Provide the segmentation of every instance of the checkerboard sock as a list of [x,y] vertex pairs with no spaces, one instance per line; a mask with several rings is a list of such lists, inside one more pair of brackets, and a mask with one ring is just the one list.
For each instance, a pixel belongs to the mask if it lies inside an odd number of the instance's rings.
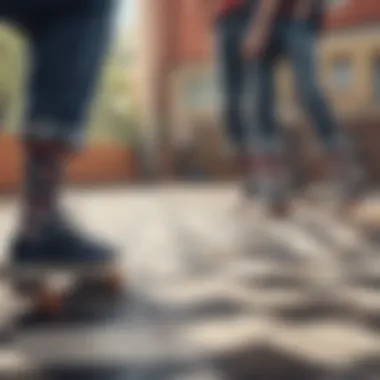
[[254,194],[255,190],[255,184],[253,176],[253,158],[251,152],[242,152],[236,157],[235,164],[236,162],[236,167],[238,174],[238,178],[239,184],[244,195],[249,197]]
[[35,144],[27,146],[25,157],[23,200],[22,221],[21,234],[27,238],[38,238],[44,233],[45,229],[56,222],[58,215],[58,205],[59,191],[62,180],[65,160],[65,156],[61,150],[54,146],[43,144]]
[[268,142],[261,142],[256,151],[255,170],[258,181],[260,194],[265,199],[271,203],[288,198],[290,189],[289,173],[289,169],[285,159],[284,145],[281,141],[275,140]]

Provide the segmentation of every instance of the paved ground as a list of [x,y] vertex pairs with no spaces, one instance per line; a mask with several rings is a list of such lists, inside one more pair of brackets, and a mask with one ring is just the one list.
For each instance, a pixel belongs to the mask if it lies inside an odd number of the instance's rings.
[[[15,317],[25,305],[11,298],[5,282],[0,286],[0,322],[4,327],[3,348],[0,352],[0,378],[31,378],[30,366],[43,368],[45,378],[62,379],[159,379],[243,379],[278,379],[355,380],[378,379],[380,375],[380,266],[377,243],[355,228],[332,217],[330,204],[299,205],[292,218],[286,221],[275,221],[267,219],[258,205],[247,206],[238,218],[233,211],[235,200],[233,188],[216,186],[212,187],[178,187],[140,190],[115,190],[107,192],[68,193],[68,201],[80,224],[91,231],[115,242],[123,253],[121,264],[128,276],[128,293],[122,301],[100,309],[98,304],[86,310],[78,306],[58,319],[52,320],[27,313],[21,320]],[[5,244],[16,215],[14,204],[5,202],[0,208],[0,244]]]

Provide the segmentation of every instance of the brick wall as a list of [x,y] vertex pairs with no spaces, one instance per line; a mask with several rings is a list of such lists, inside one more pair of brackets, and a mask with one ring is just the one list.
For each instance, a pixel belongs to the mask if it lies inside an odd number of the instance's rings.
[[143,90],[141,102],[145,105],[147,114],[159,124],[165,124],[170,114],[170,106],[168,84],[174,70],[184,64],[191,62],[207,61],[210,57],[210,49],[211,45],[207,36],[207,26],[204,21],[201,5],[201,0],[140,0],[140,28],[142,37],[140,51],[140,60],[144,62],[143,72],[140,85]]
[[202,6],[202,0],[177,0],[178,3],[181,3],[179,16],[178,18],[180,27],[178,32],[177,64],[181,65],[182,64],[197,63],[209,60],[211,52],[210,33],[211,29],[209,25],[206,24]]
[[365,24],[373,22],[378,22],[380,19],[380,1],[376,0],[349,0],[344,4],[331,9],[326,19],[326,27],[330,29],[339,29],[359,26]]
[[[101,184],[122,182],[135,179],[137,175],[136,165],[131,152],[124,148],[115,146],[98,144],[89,146],[80,156],[72,161],[69,170],[68,178],[71,183],[84,184]],[[20,173],[22,157],[20,147],[18,143],[12,136],[6,135],[0,135],[0,191],[5,191],[12,190],[18,187],[20,180]]]
[[[212,51],[210,25],[206,24],[202,8],[202,0],[156,0],[156,7],[151,6],[144,13],[150,12],[152,17],[156,19],[156,29],[151,43],[151,47],[166,52],[167,63],[178,65],[205,61],[209,60]],[[368,23],[380,21],[380,1],[376,0],[348,0],[343,5],[337,6],[330,9],[326,16],[326,27],[329,29],[336,29],[360,26]],[[141,19],[143,23],[149,19],[146,14],[142,14]]]
[[[161,2],[161,12],[166,15],[165,20],[161,25],[161,28],[166,29],[166,34],[157,34],[156,46],[170,50],[170,55],[166,57],[177,65],[203,62],[209,60],[212,52],[211,35],[211,26],[206,24],[202,6],[202,0],[156,0]],[[353,27],[373,22],[378,22],[380,19],[380,1],[376,0],[348,0],[343,5],[332,8],[327,12],[325,25],[329,29],[337,29]]]

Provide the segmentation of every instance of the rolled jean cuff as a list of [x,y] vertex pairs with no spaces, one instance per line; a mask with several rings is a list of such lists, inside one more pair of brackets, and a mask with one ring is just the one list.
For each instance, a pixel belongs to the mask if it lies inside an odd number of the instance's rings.
[[21,139],[26,142],[52,142],[61,144],[64,146],[74,150],[81,150],[84,144],[84,132],[82,124],[65,123],[52,119],[37,119],[27,122],[24,128],[21,132]]

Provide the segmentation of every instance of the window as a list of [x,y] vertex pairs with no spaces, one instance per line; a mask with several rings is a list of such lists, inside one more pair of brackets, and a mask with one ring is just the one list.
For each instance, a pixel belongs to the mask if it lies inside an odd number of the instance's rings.
[[376,103],[380,103],[380,55],[379,55],[373,59],[372,66],[372,81],[373,85],[372,92],[373,99]]
[[352,63],[350,59],[346,58],[339,58],[333,62],[332,68],[331,81],[332,86],[333,90],[342,91],[346,91],[350,88],[352,81]]

